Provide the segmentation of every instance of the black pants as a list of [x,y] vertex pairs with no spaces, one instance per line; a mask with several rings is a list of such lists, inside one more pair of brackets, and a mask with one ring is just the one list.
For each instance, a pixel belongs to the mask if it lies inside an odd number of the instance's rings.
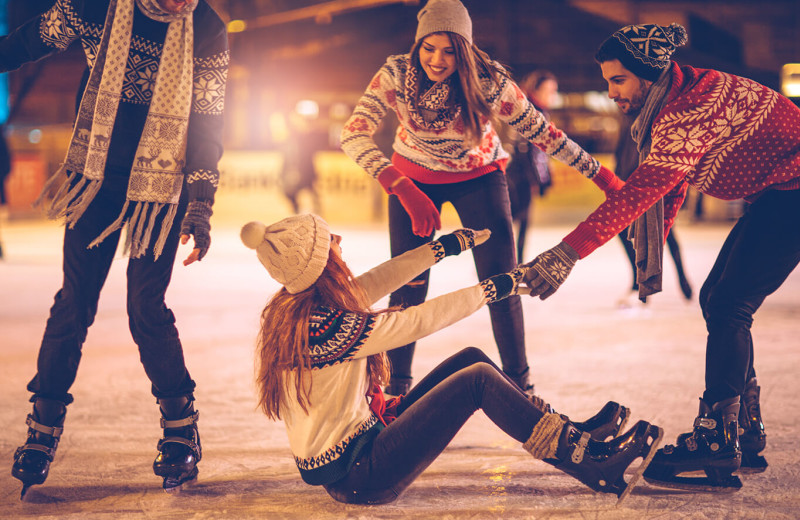
[[379,504],[393,501],[432,463],[476,410],[482,409],[495,424],[517,441],[524,443],[543,415],[520,389],[479,349],[470,346],[441,363],[406,395],[399,408],[398,418],[381,431],[365,448],[346,477],[324,488],[336,501],[361,504]]
[[[107,173],[101,188],[85,212],[72,228],[66,227],[63,248],[63,285],[56,295],[46,326],[37,361],[37,372],[27,387],[36,396],[70,403],[74,400],[69,390],[75,379],[88,329],[95,319],[101,289],[105,283],[122,231],[116,231],[91,250],[87,246],[118,217],[126,198],[127,176]],[[129,259],[127,270],[127,307],[130,331],[139,349],[141,362],[152,384],[152,392],[157,398],[190,395],[196,386],[186,368],[173,312],[165,305],[165,295],[171,276],[179,239],[180,224],[187,202],[182,198],[177,215],[161,255],[155,261],[151,247],[143,257]],[[159,231],[162,219],[160,215],[156,221],[154,235]]]
[[777,290],[800,262],[800,190],[767,192],[752,204],[734,226],[723,245],[716,261],[700,292],[700,302],[708,333],[706,357],[706,389],[703,397],[709,404],[742,394],[747,379],[755,376],[753,343],[751,333],[754,314],[767,296]]
[[[416,184],[432,201],[440,211],[445,201],[452,203],[464,227],[477,230],[487,228],[491,231],[491,238],[486,242],[472,251],[479,281],[494,275],[511,271],[516,267],[514,240],[507,185],[504,174],[499,170],[471,180],[450,184]],[[524,373],[528,368],[525,346],[524,325],[520,296],[513,296],[489,305],[493,333],[499,351],[502,369],[513,377]],[[429,241],[433,238],[413,235],[410,217],[394,195],[389,200],[389,216],[391,256],[396,257]],[[425,271],[414,280],[390,295],[390,306],[413,306],[424,302],[428,291],[429,271]],[[393,377],[411,378],[415,342],[388,352]]]

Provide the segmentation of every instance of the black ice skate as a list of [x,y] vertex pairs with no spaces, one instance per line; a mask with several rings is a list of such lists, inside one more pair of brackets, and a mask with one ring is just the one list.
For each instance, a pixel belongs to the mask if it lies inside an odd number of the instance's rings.
[[49,472],[50,464],[53,460],[62,433],[66,410],[66,406],[64,402],[43,398],[35,398],[32,413],[27,416],[28,436],[25,443],[16,450],[12,470],[12,476],[20,480],[23,485],[19,499],[23,500],[30,486],[44,484]]
[[161,426],[164,430],[164,437],[159,440],[157,447],[159,452],[153,464],[154,474],[163,477],[163,487],[166,492],[177,492],[187,484],[195,481],[198,474],[197,463],[201,460],[202,452],[199,433],[196,424],[199,418],[199,412],[195,411],[193,405],[193,397],[167,398],[158,400],[162,414]]
[[[644,475],[646,481],[654,485],[673,488],[706,491],[735,491],[741,488],[742,484],[740,479],[732,474],[740,468],[741,456],[737,427],[739,408],[739,396],[710,405],[700,398],[699,414],[694,423],[693,432],[680,434],[675,445],[668,445],[659,450]],[[689,476],[685,474],[700,471],[705,472],[705,477]]]
[[760,388],[755,377],[748,380],[741,398],[738,420],[739,428],[739,438],[742,455],[739,473],[757,473],[765,471],[768,465],[766,459],[759,453],[766,448],[766,437],[765,428],[761,417],[760,404]]
[[[630,415],[630,409],[610,400],[597,414],[582,422],[573,422],[573,425],[580,430],[590,433],[592,439],[598,441],[604,441],[610,438],[615,438],[624,427]],[[547,413],[556,413],[549,404],[544,401],[541,397],[534,395],[530,397],[531,402],[541,411]]]
[[[663,435],[663,429],[643,421],[638,421],[629,431],[608,442],[600,442],[592,440],[588,432],[583,432],[572,423],[567,422],[560,436],[556,453],[556,459],[544,459],[549,463],[580,481],[596,491],[616,494],[618,498],[617,505],[624,500],[635,486],[656,452]],[[627,482],[623,479],[626,470],[638,457],[642,457],[642,462]]]

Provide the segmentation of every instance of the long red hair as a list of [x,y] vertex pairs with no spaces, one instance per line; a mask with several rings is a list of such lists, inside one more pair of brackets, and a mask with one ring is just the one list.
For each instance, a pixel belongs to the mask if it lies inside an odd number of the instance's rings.
[[[286,405],[286,389],[291,380],[288,376],[293,372],[297,401],[307,414],[311,389],[309,343],[309,320],[312,313],[320,306],[327,306],[346,311],[371,313],[365,291],[358,283],[345,263],[337,253],[331,251],[325,269],[319,278],[311,287],[297,294],[291,294],[284,288],[278,291],[267,304],[262,312],[256,351],[256,378],[259,406],[270,419],[280,419],[280,408]],[[369,355],[367,366],[370,387],[386,384],[389,377],[389,362],[385,353]]]

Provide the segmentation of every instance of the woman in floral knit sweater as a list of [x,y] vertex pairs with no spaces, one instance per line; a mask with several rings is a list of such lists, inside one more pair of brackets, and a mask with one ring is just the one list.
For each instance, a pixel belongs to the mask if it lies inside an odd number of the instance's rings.
[[[666,28],[656,25],[627,26],[614,33],[599,49],[596,58],[609,85],[609,94],[626,114],[638,115],[631,132],[640,149],[640,164],[621,189],[614,193],[558,245],[531,261],[526,281],[534,294],[546,298],[564,282],[576,260],[587,256],[663,198],[663,215],[657,241],[662,246],[690,184],[703,193],[724,200],[745,199],[751,204],[730,232],[699,295],[707,332],[705,389],[692,433],[680,435],[676,444],[661,449],[645,475],[648,480],[665,485],[725,489],[740,488],[740,479],[730,474],[741,466],[752,471],[764,471],[767,462],[759,454],[766,446],[766,436],[761,418],[758,387],[753,363],[754,353],[751,331],[753,316],[766,297],[779,288],[800,260],[800,109],[780,94],[751,80],[717,71],[680,66],[670,60],[673,50],[687,41],[685,29],[675,23]],[[704,470],[708,477],[691,479],[680,473]]]
[[[472,25],[468,12],[458,0],[431,0],[420,10],[415,42],[410,54],[390,56],[371,82],[342,131],[341,148],[389,193],[389,220],[392,257],[426,243],[440,227],[439,212],[444,202],[451,202],[465,226],[492,231],[491,247],[473,253],[479,279],[512,270],[516,265],[510,207],[504,170],[508,159],[492,123],[501,120],[511,125],[518,133],[554,157],[576,169],[605,189],[613,188],[617,178],[549,122],[536,110],[501,66],[472,44]],[[520,299],[515,296],[489,306],[491,320],[504,371],[523,389],[530,389]],[[410,385],[414,343],[391,353],[392,371],[391,394],[405,393]],[[429,275],[427,271],[391,295],[390,305],[414,305],[425,301]],[[397,115],[399,122],[391,160],[380,151],[373,138],[376,129],[389,110]]]
[[[619,413],[609,415],[604,424],[574,423],[524,393],[478,348],[467,348],[441,363],[406,395],[386,401],[381,389],[389,374],[385,352],[435,332],[475,312],[484,305],[515,295],[523,273],[520,269],[490,277],[479,284],[444,295],[413,307],[375,312],[369,309],[374,302],[440,261],[487,241],[490,232],[461,229],[400,255],[356,277],[342,260],[341,237],[330,233],[327,223],[316,215],[293,216],[269,226],[254,221],[242,227],[242,242],[256,250],[259,259],[274,279],[283,285],[263,310],[257,351],[259,403],[268,417],[285,421],[292,453],[304,482],[323,486],[336,501],[374,505],[393,501],[441,452],[473,413],[481,408],[491,420],[535,457],[551,463],[595,490],[616,494],[621,499],[628,494],[655,452],[662,430],[643,421],[608,443],[595,440],[600,429],[615,436],[621,427]],[[644,462],[627,482],[622,478],[626,468],[639,456]]]

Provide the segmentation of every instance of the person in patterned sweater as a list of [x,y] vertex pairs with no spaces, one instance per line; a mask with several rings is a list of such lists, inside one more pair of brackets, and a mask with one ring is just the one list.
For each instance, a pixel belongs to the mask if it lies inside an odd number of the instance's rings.
[[[489,230],[459,229],[393,258],[357,277],[342,259],[341,237],[330,232],[327,222],[313,214],[289,217],[269,226],[251,221],[240,231],[243,243],[254,250],[272,278],[283,285],[263,309],[256,352],[259,405],[270,419],[285,421],[292,453],[304,483],[323,486],[332,498],[345,503],[378,504],[394,501],[439,454],[474,412],[482,409],[488,417],[535,457],[551,463],[597,491],[617,494],[623,500],[655,452],[662,430],[642,420],[625,433],[607,442],[593,439],[617,435],[623,426],[618,412],[593,422],[575,423],[524,393],[478,348],[468,347],[443,362],[405,395],[386,400],[381,388],[388,377],[386,352],[423,337],[465,318],[484,305],[515,295],[524,271],[518,269],[489,277],[480,283],[404,309],[392,308],[378,313],[369,309],[376,301],[442,260],[487,242]],[[628,483],[622,478],[626,468],[639,456],[644,460]]]
[[[596,56],[609,87],[609,94],[626,114],[637,115],[631,132],[640,150],[640,164],[625,183],[556,246],[530,261],[526,283],[532,288],[531,295],[547,298],[563,283],[577,260],[590,254],[663,198],[663,211],[659,227],[641,226],[652,235],[642,238],[662,246],[690,184],[706,195],[726,200],[744,199],[751,204],[730,232],[699,294],[707,331],[705,386],[693,431],[679,436],[676,445],[665,446],[658,454],[645,475],[652,482],[665,485],[722,489],[740,488],[740,479],[730,474],[740,468],[763,472],[767,463],[759,453],[766,447],[766,436],[761,416],[751,331],[754,314],[768,295],[777,290],[800,261],[800,110],[789,99],[756,82],[719,71],[680,66],[670,59],[674,49],[687,41],[686,30],[676,23],[666,27],[649,24],[622,27],[603,43]],[[708,477],[692,478],[680,474],[703,469]]]
[[210,218],[219,176],[217,165],[222,153],[222,114],[228,63],[227,31],[223,22],[205,0],[57,0],[50,9],[0,39],[0,73],[64,50],[78,40],[86,54],[87,68],[78,97],[78,112],[65,162],[45,187],[39,202],[47,200],[49,217],[65,219],[63,266],[64,280],[51,309],[38,357],[37,372],[28,385],[34,410],[28,417],[28,438],[15,454],[12,474],[23,482],[23,490],[46,479],[62,430],[86,334],[95,317],[99,295],[117,248],[123,226],[127,228],[126,248],[130,253],[127,272],[129,327],[161,411],[164,434],[154,466],[155,474],[164,477],[164,489],[171,489],[196,476],[201,453],[193,400],[194,383],[187,369],[173,314],[165,304],[165,297],[179,243],[193,238],[194,246],[183,265],[201,260],[210,246]]
[[[415,41],[410,54],[390,56],[370,83],[341,132],[341,148],[390,194],[388,206],[391,254],[395,257],[428,241],[440,226],[440,211],[444,202],[451,202],[464,226],[492,230],[491,247],[473,252],[479,279],[511,270],[517,265],[508,191],[504,171],[509,156],[503,148],[493,123],[502,120],[515,129],[521,136],[594,181],[603,189],[612,189],[618,179],[547,120],[532,104],[503,68],[473,44],[471,18],[459,0],[430,0],[419,12]],[[503,370],[522,388],[532,392],[525,346],[523,317],[520,298],[513,296],[488,306]],[[415,347],[413,343],[391,352],[392,376],[388,392],[397,395],[407,391],[412,381],[412,360]],[[390,305],[415,305],[426,300],[429,276],[427,271],[391,295]],[[383,118],[392,110],[399,120],[391,160],[382,153],[372,137]]]

